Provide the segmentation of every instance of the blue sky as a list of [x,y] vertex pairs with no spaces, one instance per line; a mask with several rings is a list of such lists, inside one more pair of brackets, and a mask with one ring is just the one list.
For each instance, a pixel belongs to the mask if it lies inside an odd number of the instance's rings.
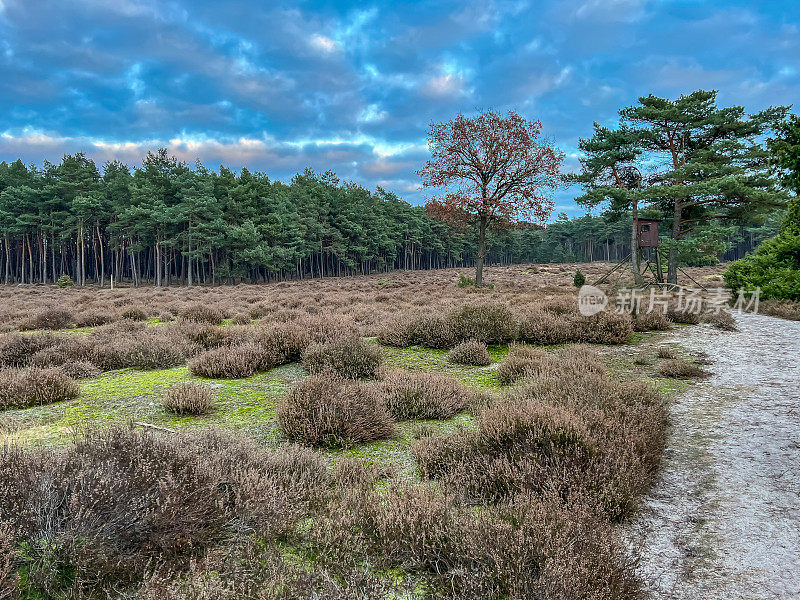
[[[669,97],[701,88],[720,90],[720,103],[744,105],[750,112],[772,104],[792,104],[800,98],[800,3],[795,0],[732,1],[634,0],[399,2],[303,2],[100,0],[43,1],[0,0],[0,160],[57,161],[64,152],[84,151],[100,163],[113,157],[135,165],[149,148],[166,146],[183,160],[264,170],[272,177],[286,180],[307,165],[374,188],[378,184],[417,204],[425,200],[414,172],[426,159],[425,134],[428,122],[488,108],[517,111],[543,122],[544,130],[567,154],[567,168],[575,167],[577,137],[590,135],[593,121],[615,123],[617,110],[649,92]],[[581,214],[567,189],[559,193],[555,213]]]

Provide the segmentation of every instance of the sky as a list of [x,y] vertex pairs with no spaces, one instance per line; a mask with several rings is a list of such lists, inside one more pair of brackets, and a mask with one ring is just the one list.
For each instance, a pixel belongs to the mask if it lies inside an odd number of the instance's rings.
[[[744,105],[750,113],[773,104],[791,104],[800,100],[800,3],[796,0],[528,0],[384,2],[289,2],[166,0],[0,0],[0,160],[58,161],[64,153],[84,152],[99,163],[114,159],[137,165],[148,150],[164,146],[184,161],[262,171],[285,182],[308,165],[318,171],[331,170],[372,190],[379,185],[418,205],[426,199],[415,172],[427,159],[426,133],[429,123],[487,109],[516,111],[543,124],[543,132],[566,153],[566,170],[578,167],[577,139],[591,135],[593,121],[613,126],[619,109],[650,93],[671,98],[698,89],[718,89],[720,103]],[[555,210],[575,217],[586,212],[573,203],[574,189],[558,191]]]

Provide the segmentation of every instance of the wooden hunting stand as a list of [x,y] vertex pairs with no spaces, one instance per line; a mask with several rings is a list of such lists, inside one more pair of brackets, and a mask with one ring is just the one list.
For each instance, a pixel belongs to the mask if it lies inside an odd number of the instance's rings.
[[[656,286],[669,289],[679,287],[674,284],[666,283],[663,276],[661,257],[661,251],[659,247],[658,220],[652,219],[640,218],[635,220],[636,238],[638,253],[638,257],[645,260],[641,273],[643,275],[648,272],[652,274],[652,279],[644,282],[644,287]],[[605,282],[610,276],[624,265],[632,262],[632,252],[628,255],[593,284],[595,286]],[[678,268],[687,277],[703,290],[707,291],[705,287],[695,280],[682,269]]]

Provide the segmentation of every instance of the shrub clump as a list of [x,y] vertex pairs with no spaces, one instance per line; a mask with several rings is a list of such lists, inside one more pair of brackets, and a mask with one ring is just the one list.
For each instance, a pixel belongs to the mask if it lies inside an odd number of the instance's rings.
[[63,371],[58,368],[31,368],[20,369],[5,369],[0,372],[0,409],[15,407],[25,407],[51,404],[55,402],[76,398],[80,392],[78,385]]
[[411,373],[404,371],[392,371],[385,374],[379,386],[380,391],[390,413],[398,420],[423,419],[448,419],[466,408],[471,398],[471,393],[453,378],[429,373]]
[[90,379],[99,376],[101,372],[99,368],[90,362],[82,361],[71,361],[60,365],[60,369],[71,378],[76,380],[83,379]]
[[196,303],[188,306],[179,311],[179,318],[182,320],[195,323],[205,323],[213,325],[218,325],[223,321],[224,315],[222,311],[212,306],[204,304]]
[[148,316],[144,309],[138,306],[132,306],[130,305],[123,308],[120,314],[123,319],[128,319],[132,321],[146,321],[148,318]]
[[467,305],[456,311],[450,317],[458,340],[475,340],[490,344],[502,344],[515,340],[517,333],[517,319],[505,304],[480,304],[476,305]]
[[192,374],[200,377],[233,379],[246,378],[256,373],[262,361],[262,352],[257,346],[250,344],[243,344],[234,346],[225,346],[205,351],[193,358],[189,363],[189,369]]
[[279,426],[288,439],[310,446],[339,447],[357,443],[389,438],[394,433],[394,422],[376,386],[344,378],[330,372],[325,372],[308,378],[291,390],[278,407],[277,418]]
[[681,379],[699,378],[708,376],[711,374],[694,363],[681,359],[672,358],[664,361],[659,368],[659,372],[662,376]]
[[486,366],[492,363],[492,357],[489,352],[485,343],[475,340],[467,340],[457,345],[448,353],[447,358],[451,363],[478,366]]
[[312,374],[320,373],[327,370],[331,370],[343,377],[354,379],[373,376],[383,360],[383,354],[378,346],[356,335],[350,335],[326,342],[311,344],[303,353],[302,364]]
[[21,325],[20,330],[30,330],[41,329],[54,330],[65,329],[71,326],[75,320],[73,314],[69,311],[57,308],[49,308],[39,312]]
[[208,386],[199,384],[192,382],[183,382],[174,385],[167,389],[163,397],[162,402],[165,409],[179,415],[199,415],[206,414],[211,408],[214,402],[214,398],[212,393]]
[[267,452],[246,439],[229,434],[209,432],[165,436],[116,427],[101,431],[89,431],[62,451],[18,449],[10,446],[0,450],[0,521],[9,526],[17,543],[27,549],[18,557],[26,591],[36,597],[58,598],[75,597],[103,598],[118,595],[119,589],[139,585],[146,574],[162,569],[176,575],[191,568],[194,560],[213,548],[236,527],[250,530],[261,539],[272,540],[291,532],[327,492],[330,481],[324,459],[310,451],[293,446]]

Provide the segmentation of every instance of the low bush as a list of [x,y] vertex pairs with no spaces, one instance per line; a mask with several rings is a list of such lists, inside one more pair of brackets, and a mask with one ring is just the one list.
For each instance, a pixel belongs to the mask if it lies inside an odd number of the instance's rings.
[[246,313],[237,313],[231,318],[231,323],[235,325],[249,325],[252,321],[250,314]]
[[383,360],[382,350],[375,344],[355,335],[350,335],[331,341],[312,344],[303,352],[302,364],[312,374],[330,370],[343,377],[354,379],[373,376]]
[[25,407],[51,404],[55,402],[73,399],[79,395],[80,390],[77,384],[63,371],[57,368],[33,368],[15,369],[0,370],[0,409],[15,407]]
[[129,305],[122,308],[120,313],[121,317],[133,321],[145,321],[149,318],[146,312],[142,307]]
[[759,311],[763,314],[785,319],[790,320],[800,321],[800,301],[782,300],[777,300],[773,299],[764,301],[759,304]]
[[633,315],[633,325],[634,331],[640,332],[655,331],[665,331],[670,329],[670,320],[667,314],[658,310],[654,310],[650,312],[639,312]]
[[84,361],[71,361],[58,366],[66,375],[75,380],[95,378],[101,374],[100,369],[92,363]]
[[179,311],[178,317],[182,320],[195,323],[206,323],[212,325],[218,325],[222,322],[224,315],[222,311],[212,306],[196,303],[188,306]]
[[458,288],[476,287],[476,279],[459,273],[459,280],[457,284]]
[[379,388],[389,412],[398,420],[422,419],[447,419],[464,410],[470,402],[471,393],[453,378],[429,373],[412,373],[400,370],[387,372],[380,383]]
[[203,352],[189,361],[189,371],[196,376],[210,378],[216,378],[235,379],[248,377],[256,373],[262,361],[262,352],[257,346],[249,344],[221,347]]
[[489,344],[503,344],[514,340],[517,335],[517,319],[505,304],[477,304],[464,306],[450,315],[450,319],[458,340],[475,340]]
[[681,379],[698,378],[709,376],[711,374],[696,364],[682,359],[677,359],[673,358],[664,361],[659,368],[659,372],[662,376]]
[[145,575],[156,570],[170,571],[174,577],[236,529],[250,531],[263,541],[285,536],[324,499],[330,482],[323,457],[294,446],[268,452],[242,437],[214,432],[165,436],[119,428],[86,432],[64,451],[26,450],[7,446],[0,451],[0,520],[10,528],[17,543],[26,549],[18,559],[25,576],[23,592],[32,597],[108,597],[140,583]]
[[539,309],[528,311],[522,318],[519,330],[519,339],[524,342],[535,345],[552,345],[566,343],[575,339],[576,335],[573,330],[573,318],[560,316],[550,311]]
[[657,353],[659,358],[666,359],[675,359],[678,357],[676,352],[674,348],[667,346],[660,346]]
[[589,317],[577,317],[574,324],[576,332],[574,341],[598,344],[609,344],[614,345],[626,343],[631,337],[634,331],[631,315],[605,311]]
[[573,279],[573,283],[574,287],[578,288],[582,287],[585,283],[586,279],[584,274],[578,269],[575,273]]
[[492,357],[489,352],[485,343],[475,340],[467,340],[457,345],[448,353],[447,358],[451,363],[478,366],[487,366],[492,363]]
[[388,438],[394,433],[394,422],[376,386],[348,379],[326,372],[306,379],[289,392],[278,407],[277,416],[279,426],[288,439],[307,445],[334,447]]
[[701,322],[709,324],[718,329],[725,331],[737,331],[737,329],[735,318],[727,311],[723,310],[718,312],[707,312],[700,315]]
[[58,343],[57,337],[51,334],[22,335],[18,333],[10,333],[0,337],[0,366],[20,367],[29,364],[32,356],[38,352],[52,348]]
[[104,311],[88,310],[77,314],[74,321],[75,327],[95,327],[116,321],[117,317],[113,313]]
[[596,514],[614,520],[620,519],[634,511],[639,498],[648,488],[657,470],[665,439],[667,412],[658,394],[643,384],[613,381],[596,372],[578,369],[532,379],[481,411],[476,419],[477,428],[422,438],[412,446],[412,451],[424,477],[438,480],[470,502],[501,502],[525,493],[544,498],[552,495],[565,501],[585,503]]
[[206,414],[211,408],[214,402],[214,398],[212,393],[208,386],[199,384],[192,382],[182,382],[169,387],[164,394],[162,401],[164,408],[169,411],[181,415],[199,415]]
[[71,287],[76,284],[70,276],[66,274],[62,274],[57,280],[55,284],[57,288],[62,288]]
[[43,329],[54,330],[65,329],[73,325],[75,319],[71,312],[63,309],[55,308],[50,308],[41,311],[23,323],[20,327],[21,330],[30,330]]
[[508,355],[498,367],[497,380],[502,385],[509,385],[523,378],[540,378],[564,376],[568,377],[573,372],[585,372],[603,375],[605,371],[605,365],[596,353],[588,347],[581,345],[572,345],[558,350],[554,355],[542,350],[526,346],[514,344],[510,346]]

